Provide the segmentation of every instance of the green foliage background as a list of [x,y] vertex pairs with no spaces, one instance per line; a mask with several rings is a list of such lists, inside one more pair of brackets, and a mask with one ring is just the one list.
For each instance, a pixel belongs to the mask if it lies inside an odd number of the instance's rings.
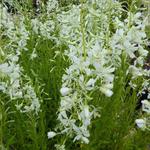
[[[43,101],[41,106],[42,110],[38,117],[31,114],[21,114],[16,110],[14,101],[11,101],[7,95],[0,93],[0,135],[1,149],[5,150],[2,148],[4,144],[7,150],[54,150],[54,144],[61,140],[61,137],[57,137],[53,139],[48,140],[47,133],[49,130],[54,128],[57,122],[57,113],[56,115],[60,100],[60,95],[59,90],[61,86],[61,79],[65,68],[70,64],[63,57],[63,52],[67,46],[63,45],[58,47],[54,45],[53,41],[42,39],[40,39],[33,34],[33,35],[28,42],[28,47],[29,51],[22,54],[19,62],[23,67],[25,72],[31,79],[31,81],[35,88],[38,94],[38,91],[42,91],[39,95]],[[92,122],[90,129],[91,136],[89,145],[86,145],[78,143],[74,144],[71,139],[67,139],[66,149],[69,150],[135,150],[148,150],[150,147],[150,133],[138,130],[135,126],[134,121],[141,112],[135,109],[137,101],[136,91],[141,87],[137,87],[134,91],[130,88],[126,88],[129,79],[125,76],[125,72],[128,65],[123,59],[122,61],[122,65],[116,73],[119,74],[119,78],[115,80],[114,94],[111,98],[107,98],[97,92],[93,94],[94,103],[98,106],[103,106],[101,109],[101,117]],[[33,17],[32,10],[32,0],[25,1],[16,1],[15,6],[19,9],[28,17],[27,22]],[[135,1],[134,6],[132,0],[120,0],[125,3],[123,5],[129,8],[142,5],[140,0]],[[37,51],[38,57],[32,61],[29,59],[36,41],[39,40]],[[59,0],[62,7],[71,3],[78,4],[79,0]],[[1,48],[7,41],[5,38],[1,37],[0,44]],[[55,59],[55,61],[51,61],[55,55],[55,51],[59,51],[60,53]],[[150,38],[150,28],[147,26],[147,34]],[[0,62],[3,60],[2,55],[0,55]],[[139,79],[137,82],[141,82]]]

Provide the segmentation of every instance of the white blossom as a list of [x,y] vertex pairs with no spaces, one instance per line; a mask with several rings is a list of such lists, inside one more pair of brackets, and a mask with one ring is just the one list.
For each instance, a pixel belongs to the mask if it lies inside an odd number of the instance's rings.
[[66,87],[62,87],[60,90],[61,95],[64,96],[68,95],[70,93],[71,89]]
[[57,135],[55,132],[51,131],[47,133],[48,139],[52,138]]
[[144,129],[146,128],[146,123],[145,119],[136,119],[135,122],[139,128]]
[[58,8],[58,1],[56,0],[48,0],[47,3],[47,13],[49,13],[57,8]]
[[113,84],[105,84],[100,87],[100,91],[106,95],[107,97],[111,97],[113,94],[112,87],[113,89]]
[[142,103],[142,111],[144,111],[150,114],[150,102],[148,100],[144,100],[140,103]]

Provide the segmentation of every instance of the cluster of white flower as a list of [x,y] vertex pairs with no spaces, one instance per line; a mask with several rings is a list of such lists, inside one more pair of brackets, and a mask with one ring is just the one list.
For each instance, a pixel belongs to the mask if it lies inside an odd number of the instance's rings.
[[[6,36],[10,41],[9,46],[15,48],[19,50],[16,50],[18,56],[19,54],[20,56],[20,50],[27,50],[26,47],[27,41],[29,38],[29,33],[26,29],[25,25],[24,24],[25,19],[24,16],[16,15],[9,14],[6,7],[2,7],[2,5],[0,5],[0,13],[1,19],[0,26],[3,31],[2,34],[2,36]],[[14,25],[14,20],[16,21]],[[17,23],[17,27],[16,25]]]
[[[121,21],[117,18],[115,18],[116,24],[116,32],[112,37],[111,42],[110,44],[112,49],[113,61],[114,61],[117,66],[121,63],[116,63],[117,62],[121,61],[120,56],[123,51],[126,55],[128,59],[132,61],[132,64],[129,64],[129,67],[126,74],[130,73],[133,75],[129,84],[132,88],[136,88],[138,86],[134,82],[135,79],[138,79],[138,77],[143,77],[142,90],[139,91],[138,95],[145,94],[147,94],[145,92],[146,90],[148,95],[146,99],[150,99],[150,70],[144,68],[145,61],[149,52],[145,48],[145,46],[144,46],[147,42],[145,31],[145,27],[147,19],[146,17],[145,20],[140,12],[134,14],[131,13],[127,15],[130,16],[123,22]],[[146,117],[143,118],[145,119],[136,119],[135,123],[136,121],[137,126],[143,130],[148,129],[149,131],[150,125],[149,117],[150,111],[150,102],[147,100],[143,100],[142,103],[142,111],[146,112],[147,113]]]
[[[19,80],[20,76],[20,71],[21,69],[19,64],[16,64],[17,60],[18,62],[18,57],[13,56],[9,59],[9,63],[5,63],[0,65],[0,69],[1,73],[3,73],[2,77],[5,78],[3,77],[8,76],[10,80],[10,82],[4,80],[4,81],[0,83],[0,89],[6,93],[8,93],[9,94],[11,99],[14,97],[18,98],[22,97],[22,92],[20,88],[20,84]],[[11,60],[13,61],[10,61]]]
[[[110,41],[110,45],[112,50],[113,63],[117,65],[117,66],[121,64],[121,59],[120,55],[124,52],[126,56],[126,60],[132,62],[132,65],[130,62],[126,74],[130,73],[132,76],[131,80],[129,84],[132,88],[136,88],[138,86],[134,82],[135,79],[138,79],[138,77],[142,77],[143,79],[142,88],[137,95],[145,94],[146,90],[148,95],[147,99],[150,99],[150,70],[145,69],[144,67],[145,61],[149,52],[145,49],[145,45],[147,42],[147,40],[145,32],[145,26],[148,18],[144,18],[141,12],[137,12],[136,14],[132,14],[130,11],[128,14],[128,19],[127,17],[124,21],[120,21],[118,17],[115,18],[115,22],[116,32],[112,37]],[[149,116],[150,112],[150,102],[147,100],[143,100],[142,103],[142,111],[146,112],[148,115],[142,119],[136,119],[135,123],[136,121],[137,126],[143,130],[148,129],[149,131],[150,127],[150,120]]]
[[[66,73],[62,76],[62,87],[60,90],[61,96],[60,109],[59,107],[58,119],[60,122],[60,129],[61,131],[57,133],[49,132],[49,139],[59,134],[63,134],[65,133],[69,136],[74,138],[73,142],[74,141],[79,140],[84,143],[89,143],[89,139],[90,134],[88,128],[90,124],[92,118],[99,116],[98,111],[94,106],[88,105],[92,98],[91,94],[95,91],[99,91],[109,98],[113,95],[113,86],[114,74],[116,69],[121,66],[122,60],[122,54],[125,55],[125,61],[129,61],[129,67],[127,68],[126,75],[130,72],[132,76],[132,80],[140,76],[144,76],[148,77],[149,71],[143,69],[144,61],[147,56],[148,52],[144,47],[144,45],[146,42],[145,25],[141,13],[132,14],[131,11],[125,20],[121,21],[118,16],[121,10],[121,5],[116,1],[106,0],[104,1],[98,0],[98,4],[93,1],[88,1],[83,4],[77,6],[73,5],[69,10],[58,15],[58,20],[60,23],[60,40],[67,44],[69,48],[65,52],[70,61],[70,66],[66,69]],[[112,18],[114,20],[113,25],[113,29],[115,32],[110,33],[110,24]],[[133,83],[129,83],[132,87],[133,87]],[[130,64],[132,62],[133,60],[133,64]]]
[[[73,141],[80,141],[83,143],[88,144],[90,135],[89,128],[92,119],[100,116],[99,109],[92,105],[93,96],[91,95],[95,92],[99,92],[102,96],[111,97],[114,93],[113,88],[114,84],[115,72],[125,62],[127,65],[125,72],[127,76],[131,75],[131,80],[129,84],[133,89],[137,86],[135,81],[140,77],[144,81],[140,87],[142,89],[139,94],[146,90],[148,94],[147,100],[142,101],[142,110],[148,114],[144,119],[137,119],[136,122],[139,128],[145,129],[149,129],[150,100],[150,70],[144,69],[144,62],[148,54],[148,52],[144,46],[147,41],[145,31],[145,21],[141,12],[133,15],[130,11],[127,15],[127,19],[123,20],[120,15],[123,10],[120,3],[114,0],[88,0],[77,5],[68,6],[67,11],[58,11],[58,0],[48,0],[47,5],[46,12],[43,16],[39,14],[37,18],[31,19],[31,26],[32,30],[38,37],[56,41],[56,45],[61,42],[67,46],[67,50],[64,53],[67,57],[71,65],[65,70],[65,73],[62,77],[62,86],[60,90],[61,97],[60,106],[58,112],[58,119],[60,123],[56,130],[56,132],[50,131],[47,135],[49,139],[61,134],[65,134],[69,137],[73,138]],[[28,51],[27,47],[27,43],[30,38],[30,34],[25,25],[25,17],[17,15],[16,18],[8,13],[6,8],[3,8],[0,4],[0,15],[1,17],[0,28],[2,28],[2,36],[7,39],[8,43],[7,45],[3,46],[2,51],[4,51],[4,63],[0,64],[0,71],[1,75],[0,90],[1,91],[9,95],[11,99],[17,100],[16,107],[22,112],[28,112],[33,111],[37,114],[40,109],[40,101],[31,83],[26,81],[27,77],[23,75],[24,70],[19,64],[19,58],[23,51]],[[55,145],[56,149],[61,150],[65,150],[65,139],[63,143]],[[34,48],[31,55],[31,60],[37,57],[36,48]],[[59,32],[59,39],[55,35],[56,24]],[[57,13],[53,14],[56,9]]]
[[[88,14],[82,17],[83,9],[88,9],[86,2],[83,6],[74,6],[68,11],[58,15],[58,20],[60,21],[61,27],[60,34],[61,40],[68,44],[68,50],[65,51],[65,55],[67,55],[70,61],[70,66],[66,69],[66,73],[62,76],[62,87],[60,90],[61,96],[62,94],[59,111],[58,118],[60,122],[60,127],[61,131],[53,135],[66,133],[69,137],[74,137],[73,141],[79,140],[84,143],[89,144],[89,139],[90,134],[88,129],[91,123],[91,119],[99,116],[99,110],[93,106],[88,104],[92,99],[91,94],[95,91],[100,91],[106,95],[106,96],[111,97],[113,93],[112,88],[113,90],[113,85],[114,73],[115,69],[111,63],[111,59],[109,51],[105,45],[105,41],[103,40],[105,35],[99,33],[96,35],[92,34],[93,30],[92,28],[87,28],[87,29],[94,37],[89,36],[86,30],[86,23],[90,20],[84,21],[82,20],[91,19],[93,18],[93,14]],[[53,133],[52,131],[48,134]]]
[[56,0],[50,0],[47,2],[46,9],[46,14],[42,15],[43,14],[39,14],[37,18],[31,19],[31,26],[34,33],[37,34],[38,37],[42,37],[42,38],[44,37],[45,39],[54,40],[56,43],[57,41],[57,39],[54,35],[53,37],[53,33],[55,30],[55,26],[56,26],[55,24],[53,10],[57,9],[58,7],[58,1]]
[[57,9],[58,7],[58,1],[56,0],[48,0],[47,3],[47,14],[51,13],[52,11]]
[[9,95],[11,100],[14,99],[18,100],[16,103],[16,107],[22,112],[26,112],[35,111],[36,115],[39,112],[40,108],[40,101],[37,97],[35,92],[34,89],[29,82],[24,85],[23,86],[22,79],[22,74],[23,70],[18,63],[18,57],[15,55],[13,55],[7,59],[8,61],[8,63],[4,63],[0,65],[0,71],[2,74],[1,79],[2,77],[2,81],[0,83],[0,90]]
[[6,8],[1,5],[3,4],[0,4],[0,11],[1,9],[0,13],[1,19],[0,23],[0,27],[2,30],[2,26],[8,27],[8,30],[10,27],[10,30],[15,27],[14,26],[14,25],[12,21],[10,20],[12,20],[10,15],[7,13],[7,9]]
[[[142,90],[143,91],[138,94],[142,94],[140,93],[145,94],[147,94],[147,99],[141,101],[142,106],[142,110],[144,113],[142,117],[143,118],[137,119],[135,121],[136,125],[143,130],[150,130],[150,80],[149,78],[146,80],[144,80],[142,87],[143,87]],[[148,76],[149,77],[150,77],[150,70]]]
[[36,19],[32,19],[31,22],[32,28],[35,33],[39,36],[45,37],[47,39],[54,39],[51,33],[54,31],[55,25],[53,21],[52,20],[48,20],[44,22],[44,23],[39,20],[40,19],[34,18]]
[[[140,68],[141,70],[144,64],[144,60],[148,53],[148,51],[144,49],[143,43],[144,44],[146,38],[145,29],[145,25],[143,19],[141,19],[142,15],[141,13],[131,14],[132,13],[128,14],[128,17],[124,22],[119,20],[120,19],[116,17],[115,20],[116,32],[112,37],[110,41],[110,45],[112,50],[113,60],[116,61],[121,62],[120,57],[123,51],[129,58],[129,60],[134,59],[134,61],[133,65],[130,65],[130,69],[133,74],[133,78],[139,75],[140,75]],[[118,63],[114,62],[117,64],[121,64],[122,63]],[[141,67],[136,67],[138,65]]]
[[146,100],[144,100],[140,103],[142,103],[142,111],[145,112],[146,112],[146,116],[142,119],[136,119],[135,122],[139,128],[141,128],[143,130],[150,130],[150,101]]
[[16,104],[16,107],[22,112],[23,112],[35,111],[36,115],[39,112],[40,108],[40,102],[35,93],[34,89],[29,82],[25,84],[26,83],[22,83],[23,81],[22,77],[23,71],[24,73],[23,69],[19,64],[19,58],[23,50],[27,51],[26,44],[27,46],[27,41],[29,38],[29,33],[26,29],[25,25],[24,24],[24,19],[23,17],[19,18],[18,25],[15,25],[12,18],[11,14],[7,13],[7,9],[1,7],[1,13],[2,19],[0,25],[4,30],[1,35],[8,39],[8,44],[3,47],[2,50],[6,52],[3,54],[7,56],[5,57],[6,61],[4,63],[0,64],[0,71],[2,75],[0,78],[2,79],[0,83],[0,90],[9,95],[10,99],[14,99],[18,100]]
[[60,23],[60,40],[61,40],[65,41],[63,40],[67,39],[67,41],[73,41],[78,42],[76,41],[81,41],[81,37],[79,33],[78,35],[78,30],[80,23],[80,6],[76,6],[74,4],[71,9],[67,11],[68,12],[62,11],[59,15],[58,13],[57,18]]

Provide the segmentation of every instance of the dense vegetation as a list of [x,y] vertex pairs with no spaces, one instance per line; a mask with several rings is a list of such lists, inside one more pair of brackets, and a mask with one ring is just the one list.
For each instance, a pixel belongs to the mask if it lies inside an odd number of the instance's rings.
[[148,0],[53,0],[42,0],[38,2],[30,0],[2,0],[0,3],[0,100],[0,149],[5,150],[100,150],[145,150],[150,149],[150,42],[150,4]]

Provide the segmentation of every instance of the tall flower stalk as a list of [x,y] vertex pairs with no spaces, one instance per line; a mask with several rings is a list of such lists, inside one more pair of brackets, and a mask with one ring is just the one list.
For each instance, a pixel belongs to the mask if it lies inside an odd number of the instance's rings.
[[[139,13],[133,14],[129,11],[128,16],[125,20],[121,21],[121,15],[117,16],[122,12],[121,6],[118,2],[114,2],[106,0],[104,5],[102,1],[94,2],[89,1],[83,2],[82,0],[80,6],[73,6],[72,9],[57,16],[60,23],[61,28],[60,33],[61,41],[67,44],[68,48],[65,52],[70,61],[71,65],[67,68],[65,73],[62,78],[62,88],[60,89],[61,97],[60,107],[58,113],[58,119],[60,123],[57,132],[49,132],[48,135],[53,135],[48,138],[61,134],[65,134],[69,137],[73,138],[73,142],[79,140],[84,143],[89,144],[89,139],[90,133],[88,128],[91,124],[91,120],[97,116],[99,116],[98,109],[91,105],[91,101],[93,101],[92,94],[93,93],[98,91],[104,94],[105,96],[110,97],[113,95],[113,83],[115,75],[115,70],[118,70],[121,66],[125,67],[127,61],[129,61],[135,58],[134,65],[130,64],[126,66],[128,68],[123,68],[126,75],[131,74],[132,78],[130,85],[134,88],[137,85],[133,83],[135,79],[143,75],[145,71],[142,68],[144,64],[144,60],[149,52],[143,48],[144,42],[143,42],[146,37],[144,30],[144,25],[140,19],[141,14]],[[113,29],[116,32],[112,32],[110,27],[111,19],[115,20],[113,24]],[[139,53],[139,56],[136,56],[135,52]],[[76,18],[76,23],[72,24],[74,23],[73,16],[75,20]],[[134,38],[137,34],[138,38]]]

